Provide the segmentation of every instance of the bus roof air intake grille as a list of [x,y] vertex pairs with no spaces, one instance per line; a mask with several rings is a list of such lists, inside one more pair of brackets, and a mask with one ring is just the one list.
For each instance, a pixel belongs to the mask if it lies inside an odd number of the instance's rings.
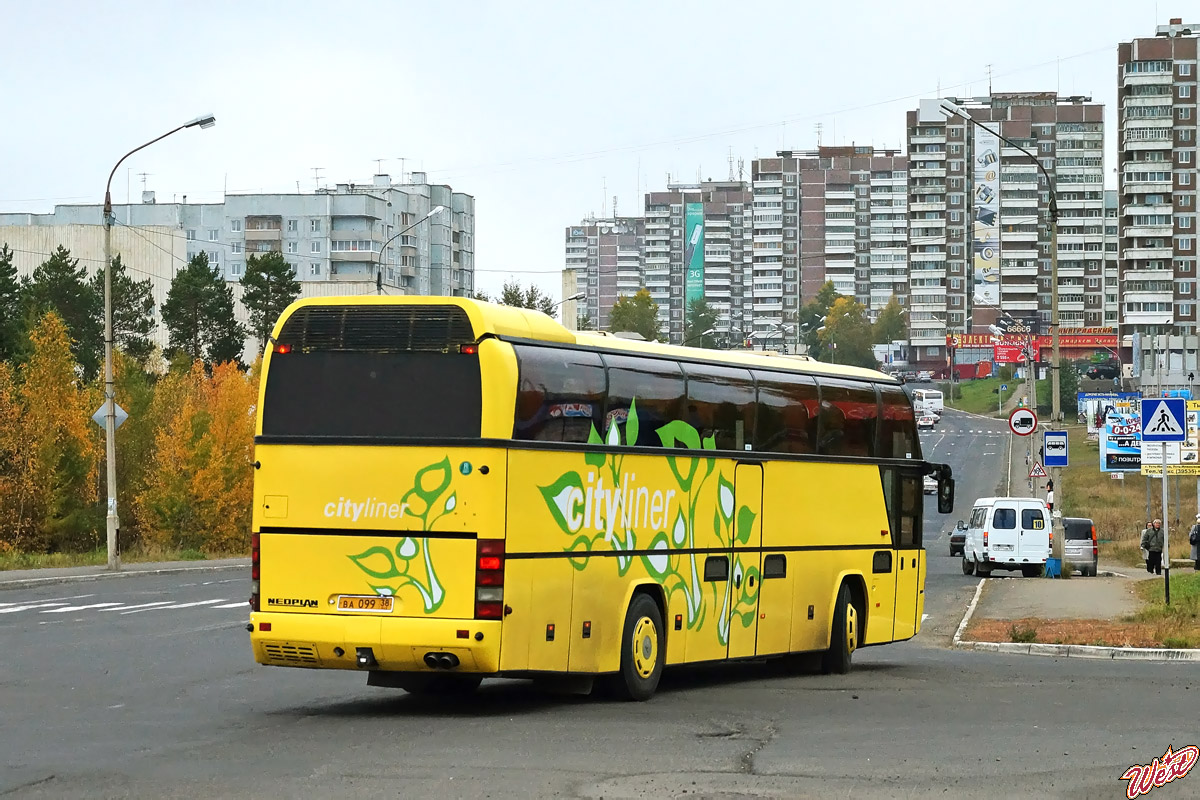
[[462,308],[450,305],[398,306],[374,305],[315,305],[298,308],[283,325],[277,344],[288,344],[298,352],[442,352],[457,351],[459,345],[476,341],[468,316]]

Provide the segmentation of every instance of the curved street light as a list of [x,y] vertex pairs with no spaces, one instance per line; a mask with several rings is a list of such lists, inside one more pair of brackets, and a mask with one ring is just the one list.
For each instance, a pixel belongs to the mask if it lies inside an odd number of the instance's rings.
[[682,342],[682,346],[688,346],[692,341],[703,340],[704,336],[709,336],[717,333],[717,328],[711,328]]
[[586,292],[577,292],[577,293],[563,299],[555,303],[551,306],[552,310],[558,308],[567,302],[581,300],[586,298]]
[[382,260],[383,254],[387,246],[393,241],[434,216],[446,210],[445,206],[437,205],[421,218],[392,236],[384,242],[380,249],[377,261],[377,278],[376,282],[377,294],[382,294]]
[[103,218],[104,312],[104,366],[105,376],[104,407],[106,450],[106,488],[107,498],[106,525],[107,569],[119,571],[120,561],[117,538],[119,527],[119,519],[117,511],[115,430],[116,426],[116,411],[112,353],[113,341],[112,278],[111,233],[113,221],[111,193],[111,182],[119,166],[131,155],[179,131],[194,127],[205,129],[215,126],[215,115],[206,114],[189,121],[129,151],[116,162],[107,180],[102,214]]

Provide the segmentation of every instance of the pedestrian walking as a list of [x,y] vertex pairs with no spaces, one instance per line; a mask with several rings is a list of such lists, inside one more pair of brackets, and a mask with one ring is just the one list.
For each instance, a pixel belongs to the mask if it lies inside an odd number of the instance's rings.
[[1164,537],[1160,519],[1154,519],[1150,527],[1143,531],[1141,542],[1142,548],[1148,552],[1147,565],[1147,571],[1157,575],[1161,574],[1162,560],[1162,553],[1164,542]]
[[1192,527],[1189,533],[1189,542],[1191,546],[1191,557],[1194,562],[1194,569],[1200,573],[1200,512],[1196,516],[1196,522]]
[[1147,565],[1147,571],[1149,571],[1148,566],[1149,553],[1145,546],[1145,540],[1147,533],[1151,526],[1151,521],[1147,520],[1142,531],[1140,549],[1142,559]]

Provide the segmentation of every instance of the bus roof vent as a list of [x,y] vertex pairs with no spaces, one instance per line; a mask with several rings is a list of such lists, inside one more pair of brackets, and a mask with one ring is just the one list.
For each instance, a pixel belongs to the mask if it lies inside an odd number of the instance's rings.
[[278,344],[289,344],[298,352],[348,351],[353,352],[394,352],[413,351],[436,352],[457,352],[460,344],[475,342],[475,337],[468,316],[461,307],[449,305],[399,306],[364,305],[314,305],[300,307],[286,321],[277,340]]

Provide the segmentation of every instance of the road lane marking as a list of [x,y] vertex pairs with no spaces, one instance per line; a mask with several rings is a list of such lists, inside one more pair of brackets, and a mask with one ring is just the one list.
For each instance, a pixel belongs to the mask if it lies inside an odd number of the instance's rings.
[[129,606],[122,606],[118,608],[110,608],[104,610],[111,611],[126,611],[133,609],[147,608],[157,606],[173,604],[176,601],[157,601],[155,602]]
[[63,604],[95,596],[93,594],[80,595],[44,600],[26,600],[8,603],[0,603],[0,607],[8,606],[27,605],[34,603],[52,603]]
[[219,599],[191,602],[165,606],[159,610],[166,610],[186,608],[200,606],[212,605],[220,603],[228,602],[228,598],[219,598]]
[[13,613],[22,611],[52,607],[57,606],[66,605],[66,603],[58,601],[52,601],[48,602],[30,604],[14,606],[14,607],[0,609],[0,614]]
[[213,608],[218,609],[228,609],[235,608],[244,607],[249,605],[248,601],[239,601],[237,602],[214,606]]
[[114,606],[120,606],[124,603],[114,602],[99,603],[76,606],[69,606],[43,610],[39,613],[62,613],[86,610],[91,609],[106,608]]

